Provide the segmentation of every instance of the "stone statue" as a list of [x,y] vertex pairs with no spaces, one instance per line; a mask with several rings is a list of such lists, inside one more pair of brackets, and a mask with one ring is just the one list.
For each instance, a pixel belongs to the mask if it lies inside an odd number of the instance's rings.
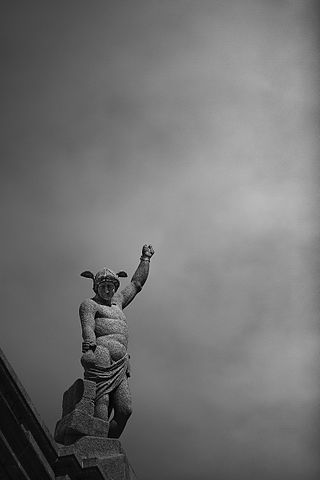
[[94,416],[108,422],[113,410],[113,417],[110,424],[108,437],[119,438],[132,412],[131,397],[128,382],[129,372],[129,356],[127,351],[128,341],[128,332],[127,321],[123,310],[134,298],[140,292],[148,277],[150,259],[154,253],[152,246],[143,245],[142,254],[139,265],[132,278],[131,283],[118,293],[120,283],[118,277],[128,277],[124,271],[116,273],[105,267],[95,275],[89,271],[85,271],[80,275],[93,280],[94,297],[85,300],[81,303],[79,311],[83,337],[81,362],[85,370],[84,375],[85,380],[95,381],[96,385]]

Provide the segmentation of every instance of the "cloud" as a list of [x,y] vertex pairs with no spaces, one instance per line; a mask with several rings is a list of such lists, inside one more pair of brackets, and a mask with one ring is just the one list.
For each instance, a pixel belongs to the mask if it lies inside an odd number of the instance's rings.
[[9,9],[5,31],[7,62],[3,81],[8,94],[2,119],[5,158],[1,190],[4,230],[2,257],[4,288],[2,338],[4,350],[51,430],[59,417],[62,394],[82,372],[79,361],[81,336],[77,309],[80,302],[91,293],[91,285],[78,275],[86,268],[95,270],[104,265],[134,273],[143,243],[152,243],[156,250],[147,284],[127,312],[133,368],[132,386],[135,412],[122,440],[138,475],[146,479],[152,469],[154,478],[249,478],[316,478],[318,467],[313,420],[318,393],[315,380],[318,339],[314,285],[318,281],[310,263],[315,263],[318,228],[314,209],[316,141],[314,117],[319,106],[314,87],[316,60],[310,2],[243,2],[203,2],[195,7],[192,2],[120,2],[71,3],[67,6],[34,4],[34,8]]

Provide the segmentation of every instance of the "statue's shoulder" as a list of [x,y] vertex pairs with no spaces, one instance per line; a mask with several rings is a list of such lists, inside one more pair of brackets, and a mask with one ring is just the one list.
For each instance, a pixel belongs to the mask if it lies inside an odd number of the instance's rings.
[[97,308],[97,304],[92,298],[88,298],[82,301],[84,302],[81,303],[79,308],[81,312],[82,311],[94,310]]

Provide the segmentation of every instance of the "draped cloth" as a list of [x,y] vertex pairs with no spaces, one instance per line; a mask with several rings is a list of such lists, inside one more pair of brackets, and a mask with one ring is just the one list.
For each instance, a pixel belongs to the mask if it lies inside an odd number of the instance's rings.
[[129,369],[129,356],[130,355],[126,354],[119,360],[109,366],[103,367],[97,366],[86,369],[84,376],[85,380],[90,380],[96,382],[96,401],[100,399],[103,396],[115,390],[126,376],[130,376]]

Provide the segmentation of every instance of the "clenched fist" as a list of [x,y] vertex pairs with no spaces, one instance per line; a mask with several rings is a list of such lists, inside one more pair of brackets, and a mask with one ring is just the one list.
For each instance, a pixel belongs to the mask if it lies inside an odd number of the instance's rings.
[[144,245],[142,249],[142,259],[146,259],[150,260],[150,259],[153,255],[154,254],[154,250],[152,246],[150,245]]

